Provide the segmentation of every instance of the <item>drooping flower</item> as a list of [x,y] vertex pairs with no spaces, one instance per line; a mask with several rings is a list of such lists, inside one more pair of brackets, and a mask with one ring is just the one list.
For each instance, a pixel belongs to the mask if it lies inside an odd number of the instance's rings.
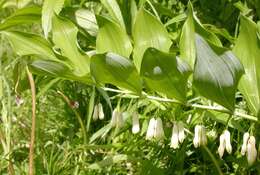
[[196,125],[195,128],[195,130],[193,142],[195,148],[202,146],[207,144],[207,138],[205,128],[203,125]]
[[98,105],[95,105],[94,108],[93,116],[93,120],[96,121],[99,117],[98,118],[99,114],[99,110]]
[[157,122],[155,118],[151,118],[149,122],[147,131],[146,135],[146,139],[149,140],[150,140],[154,137],[155,127],[155,126]]
[[171,142],[170,147],[174,149],[178,148],[179,146],[179,135],[178,126],[176,122],[174,122],[172,132]]
[[255,138],[254,136],[250,136],[248,141],[247,148],[247,159],[249,166],[253,165],[256,160],[257,156],[257,152],[255,144],[256,140],[255,142]]
[[150,119],[146,135],[146,139],[149,140],[154,139],[152,138],[157,139],[159,140],[164,138],[165,137],[163,127],[162,120],[160,118],[154,119],[156,118],[151,118],[153,119]]
[[230,132],[227,130],[224,131],[225,141],[225,146],[226,150],[230,155],[232,152],[232,147],[230,137]]
[[241,148],[241,155],[244,156],[246,154],[248,141],[250,136],[248,132],[246,132],[245,134],[244,132],[243,139],[243,144]]
[[140,130],[139,117],[137,112],[134,112],[132,116],[132,126],[133,124],[132,129],[132,133],[135,134],[139,132]]
[[155,126],[155,130],[154,137],[155,139],[159,139],[159,140],[164,138],[165,136],[162,122],[161,118],[157,118],[156,121],[157,121]]
[[112,116],[111,123],[112,127],[118,127],[118,128],[122,127],[124,123],[123,120],[122,114],[117,108],[115,109],[114,110],[112,114]]
[[180,143],[184,143],[183,142],[185,138],[185,135],[183,123],[180,121],[178,123],[178,139]]
[[104,117],[103,107],[101,103],[99,103],[98,106],[98,117],[101,121],[102,119],[103,121]]
[[225,149],[225,135],[223,134],[221,134],[219,139],[220,143],[218,149],[218,153],[221,159],[223,157]]

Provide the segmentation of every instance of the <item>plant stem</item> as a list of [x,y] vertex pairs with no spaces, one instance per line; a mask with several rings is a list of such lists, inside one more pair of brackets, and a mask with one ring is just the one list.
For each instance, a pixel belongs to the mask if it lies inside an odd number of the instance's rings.
[[56,92],[60,95],[61,95],[67,104],[72,110],[76,116],[79,123],[81,127],[83,134],[83,138],[84,146],[87,142],[87,137],[86,132],[83,121],[82,121],[81,117],[77,111],[72,107],[70,102],[71,102],[68,97],[63,94],[62,92],[58,91]]
[[[161,102],[167,102],[172,103],[179,104],[183,105],[187,107],[197,108],[207,110],[211,110],[216,111],[233,115],[246,119],[258,122],[258,121],[257,117],[250,115],[241,113],[236,111],[236,110],[233,112],[226,109],[220,106],[212,106],[197,104],[185,104],[173,99],[159,97],[147,95],[145,92],[142,92],[143,97],[154,100]],[[132,98],[139,98],[141,97],[133,94],[129,91],[125,91],[116,89],[108,88],[103,88],[104,90],[118,93],[127,94],[131,95]]]
[[32,120],[31,131],[31,135],[29,151],[29,175],[33,175],[34,173],[34,148],[35,136],[36,118],[36,96],[35,83],[32,75],[27,66],[26,65],[26,69],[28,77],[30,84],[32,96]]

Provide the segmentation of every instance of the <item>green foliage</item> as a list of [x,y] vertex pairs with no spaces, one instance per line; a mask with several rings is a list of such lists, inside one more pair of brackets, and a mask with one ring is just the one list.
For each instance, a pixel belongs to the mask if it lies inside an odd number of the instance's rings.
[[[259,15],[259,4],[257,0],[218,0],[214,1],[202,0],[128,0],[103,0],[97,1],[75,0],[0,0],[0,166],[0,174],[28,174],[29,160],[29,144],[32,120],[30,87],[27,80],[26,67],[33,73],[36,87],[36,140],[34,156],[35,174],[135,174],[154,175],[181,174],[260,174],[259,159],[251,167],[247,162],[247,157],[240,154],[244,131],[256,137],[256,145],[259,153],[259,125],[260,105],[259,42],[260,38]],[[161,118],[165,137],[161,140],[145,140],[151,118]],[[217,154],[220,134],[225,130],[230,130],[233,150],[231,154],[225,152],[222,158]],[[193,143],[195,125],[204,125],[207,134],[208,144],[199,148],[194,147]],[[181,142],[178,134],[178,149],[173,149],[171,145],[173,126],[177,122],[183,123],[185,139]],[[96,107],[101,105],[104,115],[103,119],[94,117]],[[138,126],[134,116],[138,118],[140,133],[131,132],[132,126]],[[160,129],[155,124],[155,136]],[[178,125],[178,133],[182,129]],[[114,121],[118,122],[115,126]]]

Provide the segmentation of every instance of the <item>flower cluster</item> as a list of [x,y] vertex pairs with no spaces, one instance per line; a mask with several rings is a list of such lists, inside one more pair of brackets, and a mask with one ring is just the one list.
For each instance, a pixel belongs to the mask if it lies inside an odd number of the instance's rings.
[[221,159],[223,157],[225,149],[230,155],[232,152],[232,147],[230,139],[230,132],[227,130],[226,129],[223,133],[222,135],[221,133],[219,140],[220,140],[220,144],[218,148],[218,152]]
[[157,140],[163,139],[165,135],[164,134],[163,126],[162,121],[160,118],[152,118],[149,122],[148,128],[147,130],[146,139],[149,140],[154,139],[152,138],[157,139],[159,139]]
[[96,119],[103,120],[104,119],[104,115],[103,108],[101,103],[97,103],[99,104],[95,105],[93,115],[93,120],[98,120]]
[[202,125],[196,125],[194,131],[195,132],[194,135],[193,143],[195,148],[197,148],[201,146],[205,146],[207,143],[207,139],[205,127]]
[[257,152],[255,144],[256,140],[255,142],[255,138],[254,136],[250,136],[248,132],[246,132],[243,136],[243,144],[241,149],[241,153],[244,157],[245,153],[247,156],[247,160],[249,165],[251,166],[256,160],[257,156]]
[[179,148],[179,144],[181,144],[184,140],[185,138],[184,127],[182,122],[174,122],[172,132],[171,142],[170,147],[174,149],[175,149]]

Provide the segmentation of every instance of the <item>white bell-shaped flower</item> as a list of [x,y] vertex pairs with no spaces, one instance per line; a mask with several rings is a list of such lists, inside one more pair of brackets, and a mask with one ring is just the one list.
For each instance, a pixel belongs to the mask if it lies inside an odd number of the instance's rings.
[[98,117],[101,121],[102,119],[103,121],[104,117],[103,107],[101,103],[99,103],[98,106]]
[[139,132],[140,130],[139,118],[138,113],[134,112],[132,116],[132,133],[135,134]]
[[241,155],[245,156],[244,155],[246,154],[248,141],[250,136],[248,132],[246,132],[245,134],[244,132],[243,139],[243,143],[241,149]]
[[147,140],[151,140],[154,136],[155,130],[155,126],[157,122],[155,118],[151,118],[149,122],[147,131],[146,136],[146,138]]
[[199,147],[203,145],[206,145],[207,143],[207,139],[205,127],[202,125],[196,125],[195,128],[195,130],[193,142],[195,148]]
[[227,130],[224,131],[225,141],[225,146],[226,150],[230,155],[232,152],[232,147],[230,137],[230,132]]
[[250,136],[248,141],[247,148],[247,159],[249,166],[253,165],[256,160],[257,156],[257,151],[255,145],[255,138],[254,136]]
[[220,143],[218,149],[218,153],[221,159],[223,157],[225,149],[225,135],[223,134],[221,134],[219,139]]
[[112,114],[112,116],[111,123],[112,127],[118,127],[118,128],[122,127],[124,123],[122,115],[122,114],[117,108],[115,109],[114,110]]
[[179,143],[182,143],[184,141],[185,137],[184,127],[182,122],[180,120],[178,123],[178,137]]
[[99,117],[99,109],[98,105],[95,105],[94,107],[93,116],[93,120],[96,121]]
[[174,149],[177,149],[179,146],[179,135],[178,126],[176,122],[174,122],[172,131],[171,142],[170,147]]
[[164,138],[165,136],[164,132],[163,125],[161,118],[157,118],[156,120],[155,129],[154,137],[155,139],[159,139],[159,140]]

